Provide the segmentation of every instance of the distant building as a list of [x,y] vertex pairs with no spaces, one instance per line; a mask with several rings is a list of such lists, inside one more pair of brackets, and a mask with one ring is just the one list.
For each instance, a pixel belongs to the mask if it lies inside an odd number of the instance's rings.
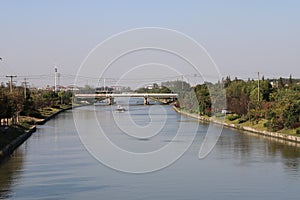
[[[57,91],[79,91],[80,89],[79,87],[74,85],[70,85],[66,87],[61,85],[57,85]],[[53,86],[47,85],[45,89],[51,91],[55,91],[55,86]]]
[[156,83],[152,83],[154,84],[149,84],[144,87],[144,88],[149,90],[161,88],[163,86],[158,86],[158,84]]
[[273,88],[277,88],[278,86],[278,82],[276,81],[271,81],[270,83],[272,87]]
[[79,91],[80,89],[78,86],[74,85],[70,85],[66,87],[66,90],[69,91]]
[[123,86],[111,86],[111,88],[112,88],[114,92],[121,92],[130,90],[130,88]]
[[145,88],[145,89],[152,90],[153,88],[153,84],[148,84],[150,85],[146,85]]

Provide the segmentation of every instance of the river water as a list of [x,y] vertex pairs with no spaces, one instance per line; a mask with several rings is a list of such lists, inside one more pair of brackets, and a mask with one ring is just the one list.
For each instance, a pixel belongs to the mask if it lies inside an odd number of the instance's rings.
[[[72,111],[66,111],[44,125],[38,127],[37,132],[19,148],[9,160],[0,165],[0,199],[120,199],[124,200],[141,199],[214,199],[230,200],[237,199],[299,199],[300,193],[300,147],[295,144],[276,140],[234,130],[224,128],[216,145],[208,156],[203,159],[198,159],[198,154],[205,132],[209,126],[177,114],[170,106],[153,105],[149,106],[131,105],[128,112],[113,114],[114,107],[102,106],[91,106],[78,108]],[[96,116],[101,123],[111,135],[111,139],[121,147],[134,151],[146,152],[162,146],[171,141],[175,129],[182,125],[193,128],[197,125],[197,135],[191,147],[176,162],[165,168],[151,173],[139,174],[124,173],[110,168],[102,164],[87,151],[78,136],[73,117],[75,111],[78,116],[82,116],[82,123],[86,123]],[[167,122],[161,133],[147,139],[136,139],[129,135],[119,134],[120,130],[115,127],[115,118],[117,114],[119,122],[127,123],[129,113],[138,126],[147,126],[150,122],[155,124],[167,117]],[[87,125],[87,133],[95,130],[93,125]],[[185,137],[193,137],[187,133]]]

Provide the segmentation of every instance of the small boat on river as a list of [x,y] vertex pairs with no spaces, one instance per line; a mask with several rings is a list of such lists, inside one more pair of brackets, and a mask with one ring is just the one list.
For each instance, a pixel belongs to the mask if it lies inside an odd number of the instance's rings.
[[125,112],[127,110],[125,108],[119,105],[118,105],[116,109],[116,112]]

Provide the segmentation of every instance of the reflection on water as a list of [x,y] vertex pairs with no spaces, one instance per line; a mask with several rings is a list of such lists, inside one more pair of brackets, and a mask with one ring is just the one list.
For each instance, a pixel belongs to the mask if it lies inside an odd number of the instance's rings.
[[13,192],[11,188],[12,186],[19,177],[21,171],[23,167],[23,155],[21,150],[16,150],[12,156],[6,161],[0,164],[0,199],[9,199],[11,196],[12,192]]
[[[285,165],[285,169],[288,171],[299,171],[300,165],[300,144],[288,141],[281,140],[276,138],[272,138],[260,135],[255,134],[250,132],[239,132],[234,129],[224,129],[216,147],[216,149],[220,151],[220,155],[226,154],[228,156],[229,154],[233,158],[239,158],[241,163],[242,164],[252,163],[256,161],[273,162],[277,162],[280,158],[280,162]],[[232,134],[233,131],[236,134]]]
[[[111,107],[97,106],[95,116],[93,107],[85,107],[63,113],[43,126],[38,127],[38,131],[26,142],[19,148],[12,158],[0,165],[0,199],[119,199],[220,199],[224,200],[243,199],[299,199],[300,192],[298,188],[300,179],[300,148],[298,144],[265,137],[250,133],[224,128],[221,136],[213,151],[204,159],[200,160],[197,157],[208,125],[200,125],[194,142],[190,149],[176,162],[171,166],[157,172],[139,175],[135,175],[118,172],[102,165],[89,154],[81,143],[75,129],[72,112],[79,112],[82,117],[86,119],[97,117],[105,129],[111,133],[110,138],[125,148],[144,151],[165,145],[170,142],[181,143],[182,140],[173,141],[174,130],[182,123],[191,127],[199,122],[185,118],[181,119],[180,115],[175,113],[170,106],[165,106],[167,117],[167,124],[160,134],[156,135],[149,139],[136,139],[129,135],[121,135],[111,127],[115,126],[111,121],[113,116]],[[149,123],[149,120],[161,120],[163,114],[154,113],[158,105],[152,106],[131,106],[133,120],[137,120],[140,125]],[[127,121],[120,114],[118,121],[126,125]],[[87,124],[87,132],[93,129],[92,125]],[[121,113],[124,117],[130,113]],[[149,115],[148,110],[152,110]]]

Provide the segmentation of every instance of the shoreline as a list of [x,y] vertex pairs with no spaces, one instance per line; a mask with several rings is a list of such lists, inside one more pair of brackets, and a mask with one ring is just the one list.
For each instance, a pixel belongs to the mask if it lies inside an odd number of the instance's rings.
[[174,106],[173,107],[173,108],[177,113],[188,116],[189,117],[197,119],[200,121],[207,123],[213,122],[211,123],[222,125],[226,127],[231,128],[242,131],[245,131],[257,134],[258,135],[266,136],[271,138],[275,138],[287,141],[298,143],[300,143],[300,138],[299,136],[295,136],[282,133],[267,131],[258,130],[251,127],[240,125],[232,124],[215,120],[210,118],[206,118],[198,115],[197,114],[193,114],[186,111],[181,110]]
[[67,108],[65,108],[60,110],[41,120],[42,121],[37,121],[35,125],[28,130],[24,132],[25,133],[21,135],[12,141],[3,148],[0,151],[0,164],[4,161],[9,158],[10,154],[11,156],[15,150],[20,146],[28,139],[29,139],[31,135],[35,132],[36,132],[37,128],[38,125],[42,125],[44,124],[55,117],[59,114],[68,110],[70,110],[74,108],[81,107],[79,106],[71,106]]

